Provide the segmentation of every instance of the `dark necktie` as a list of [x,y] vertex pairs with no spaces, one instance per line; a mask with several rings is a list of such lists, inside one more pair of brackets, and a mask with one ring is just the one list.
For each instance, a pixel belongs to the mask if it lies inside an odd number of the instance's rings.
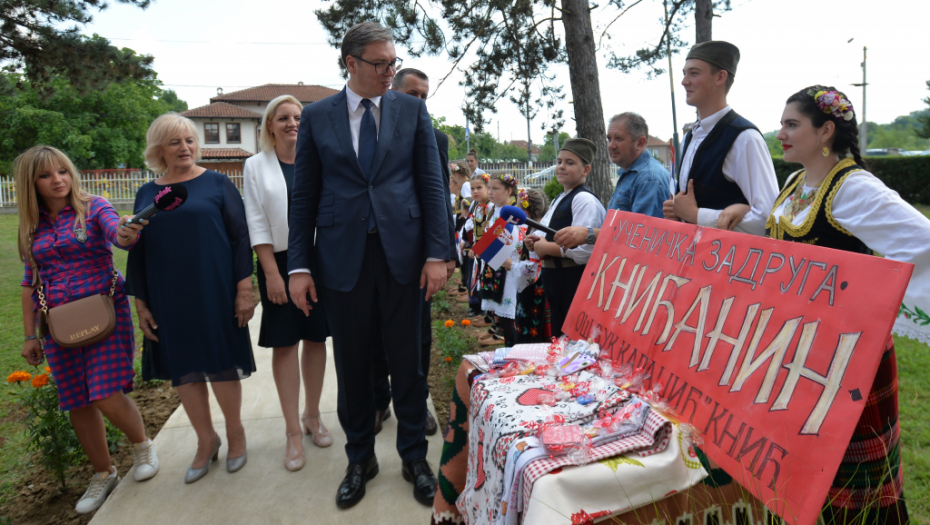
[[[365,106],[365,111],[362,118],[359,131],[358,154],[358,161],[369,182],[373,176],[374,162],[378,144],[377,130],[371,107],[372,103],[369,99],[364,99],[360,102]],[[376,224],[374,210],[370,204],[367,225],[369,230],[375,229]]]

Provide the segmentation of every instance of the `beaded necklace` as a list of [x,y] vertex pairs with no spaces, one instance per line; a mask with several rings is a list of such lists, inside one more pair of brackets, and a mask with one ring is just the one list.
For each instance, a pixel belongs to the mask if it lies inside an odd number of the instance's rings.
[[823,181],[818,182],[816,186],[805,192],[806,171],[802,177],[791,196],[789,196],[785,205],[784,215],[789,221],[793,221],[794,218],[809,207],[815,198]]

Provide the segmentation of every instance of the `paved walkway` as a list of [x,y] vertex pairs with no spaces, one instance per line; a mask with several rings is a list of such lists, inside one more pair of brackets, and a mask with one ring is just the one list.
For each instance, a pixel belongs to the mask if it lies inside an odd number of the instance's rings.
[[[389,418],[377,438],[376,450],[381,472],[368,483],[366,496],[359,504],[349,510],[339,510],[335,504],[336,492],[347,465],[344,447],[346,440],[336,415],[336,380],[331,341],[327,341],[327,369],[321,405],[322,419],[334,437],[334,445],[325,449],[316,448],[307,436],[303,442],[307,463],[302,470],[292,473],[284,469],[285,427],[271,371],[271,351],[257,346],[261,305],[259,305],[250,326],[258,371],[243,383],[242,415],[248,439],[248,464],[234,475],[225,471],[226,444],[223,415],[211,394],[211,408],[216,429],[224,441],[219,460],[211,465],[210,473],[194,484],[186,485],[182,480],[196,449],[196,438],[183,407],[174,412],[155,439],[160,462],[160,472],[155,478],[138,484],[128,474],[91,521],[91,525],[112,525],[132,523],[167,523],[171,525],[196,524],[200,525],[253,523],[272,524],[353,524],[371,522],[383,524],[429,524],[431,509],[413,500],[413,486],[401,477],[401,461],[395,449],[396,417]],[[428,458],[434,469],[438,467],[442,444],[441,432],[429,438]],[[429,408],[435,414],[430,399]]]

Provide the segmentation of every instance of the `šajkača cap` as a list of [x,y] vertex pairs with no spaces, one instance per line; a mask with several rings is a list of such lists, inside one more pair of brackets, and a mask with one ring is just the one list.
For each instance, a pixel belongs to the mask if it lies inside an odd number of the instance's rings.
[[719,68],[727,71],[732,78],[735,78],[735,74],[740,57],[739,49],[733,44],[723,41],[706,41],[693,46],[687,55],[687,59],[698,59],[709,63]]
[[596,145],[591,141],[584,138],[571,138],[566,140],[559,151],[566,150],[571,152],[578,156],[585,164],[591,164],[596,152]]

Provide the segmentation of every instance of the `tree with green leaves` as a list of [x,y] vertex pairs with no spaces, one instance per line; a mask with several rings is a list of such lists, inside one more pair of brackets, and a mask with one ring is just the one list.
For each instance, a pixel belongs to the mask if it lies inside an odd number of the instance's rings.
[[[918,134],[923,138],[930,139],[930,111],[928,114],[922,117],[920,120],[922,123],[922,127],[918,129]],[[925,103],[930,107],[930,96],[924,98],[923,101]],[[926,82],[928,90],[930,90],[930,79]]]
[[0,139],[0,174],[7,174],[13,159],[22,152],[37,144],[46,144],[60,149],[68,155],[80,170],[125,167],[142,168],[146,131],[153,120],[163,113],[186,107],[186,103],[166,93],[153,73],[143,80],[128,80],[118,83],[112,83],[100,90],[83,94],[63,78],[54,79],[43,85],[51,91],[51,96],[35,88],[31,82],[19,75],[0,73],[0,129],[5,130]]
[[[538,94],[532,106],[553,108],[563,92],[549,66],[557,64],[568,64],[577,135],[603,145],[606,134],[597,63],[597,49],[615,22],[643,0],[606,0],[604,9],[612,21],[595,33],[590,12],[598,6],[586,0],[382,0],[332,0],[332,5],[315,13],[329,34],[331,45],[339,46],[343,35],[351,26],[363,21],[378,20],[393,29],[396,42],[404,44],[415,57],[425,54],[444,55],[452,62],[452,70],[436,83],[439,87],[455,69],[463,71],[466,94],[463,111],[479,132],[485,123],[485,112],[496,112],[496,105],[505,96],[513,97],[526,117],[528,100]],[[695,0],[667,0],[668,14],[655,44],[638,50],[632,56],[620,56],[608,51],[608,66],[625,71],[645,66],[651,75],[663,72],[660,60],[686,45],[678,37],[686,15],[694,9]],[[586,184],[605,202],[613,192],[606,146],[599,149]],[[552,121],[559,121],[562,115],[552,115]]]
[[[108,5],[102,0],[0,0],[0,60],[9,71],[22,71],[35,88],[44,87],[55,78],[62,77],[69,79],[73,87],[83,93],[104,88],[111,82],[131,79],[140,80],[150,75],[153,57],[136,55],[132,50],[115,48],[106,39],[96,35],[89,37],[80,34],[79,26],[92,22],[91,12],[105,9]],[[151,0],[117,0],[145,9]]]

